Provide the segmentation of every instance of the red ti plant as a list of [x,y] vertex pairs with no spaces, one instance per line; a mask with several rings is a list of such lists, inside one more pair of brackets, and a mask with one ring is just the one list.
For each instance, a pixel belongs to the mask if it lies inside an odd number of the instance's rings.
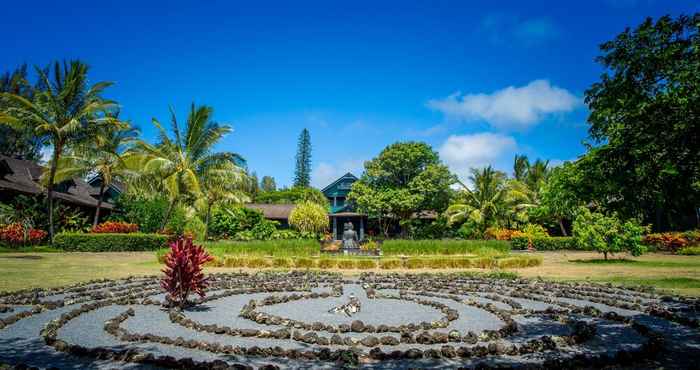
[[181,237],[170,244],[171,251],[167,254],[165,262],[166,268],[161,271],[165,274],[161,281],[161,286],[167,293],[167,299],[173,305],[183,308],[187,303],[187,299],[190,293],[195,293],[202,297],[205,295],[203,289],[207,287],[208,283],[206,278],[203,273],[203,265],[214,259],[201,246],[193,244],[192,238]]

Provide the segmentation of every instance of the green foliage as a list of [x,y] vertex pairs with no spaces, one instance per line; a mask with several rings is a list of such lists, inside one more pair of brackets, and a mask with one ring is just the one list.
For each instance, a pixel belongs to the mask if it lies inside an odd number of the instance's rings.
[[441,212],[446,208],[452,195],[450,185],[455,182],[455,178],[440,161],[437,153],[427,144],[418,142],[399,142],[388,146],[375,158],[365,163],[365,170],[361,178],[353,184],[352,189],[348,196],[348,200],[356,205],[358,210],[378,219],[383,232],[386,236],[390,217],[396,217],[401,221],[409,220],[414,213],[426,210]]
[[545,238],[549,237],[549,235],[545,228],[543,226],[535,224],[527,224],[526,226],[521,229],[522,233],[529,237],[536,238]]
[[457,235],[459,238],[471,240],[476,239],[483,239],[483,234],[481,225],[477,224],[476,222],[470,221],[465,221],[460,227],[457,231]]
[[320,205],[327,209],[329,206],[328,200],[322,192],[317,189],[309,187],[294,187],[290,189],[282,189],[274,191],[265,191],[258,194],[255,199],[256,203],[275,204],[293,204],[309,201]]
[[562,235],[567,236],[567,232],[564,226],[564,220],[572,220],[576,209],[584,203],[579,197],[581,178],[580,180],[581,172],[577,170],[576,165],[570,162],[566,162],[560,166],[553,168],[547,180],[540,189],[540,204],[537,210],[533,211],[540,215],[540,218],[548,218],[554,220],[559,226]]
[[443,216],[439,216],[437,219],[433,220],[418,219],[418,218],[402,221],[401,225],[406,229],[407,236],[412,239],[439,239],[452,237],[456,236],[456,232],[447,224],[447,218]]
[[605,69],[600,81],[592,85],[585,93],[585,101],[589,109],[589,133],[597,146],[581,159],[579,165],[585,179],[593,185],[588,194],[608,211],[614,211],[626,218],[642,216],[643,223],[654,223],[654,230],[685,229],[696,223],[695,212],[700,200],[700,92],[700,12],[689,16],[681,15],[675,18],[664,16],[654,21],[650,17],[635,28],[628,28],[614,39],[601,45],[601,54],[597,59]]
[[539,251],[571,250],[576,250],[581,249],[577,244],[576,239],[572,237],[537,237],[520,236],[511,238],[511,245],[513,250],[524,250],[528,249],[528,244],[530,240],[534,248]]
[[630,220],[623,223],[615,216],[606,216],[600,213],[594,212],[590,212],[586,207],[581,207],[578,212],[573,225],[573,233],[577,243],[584,248],[597,251],[604,254],[605,260],[609,254],[628,252],[634,256],[638,256],[644,253],[646,249],[641,242],[643,235],[648,227],[640,226],[636,221]]
[[68,251],[93,252],[141,251],[157,250],[166,246],[167,242],[167,236],[156,234],[130,233],[131,234],[99,234],[77,233],[68,233],[64,232],[56,235],[54,242],[54,247]]
[[310,186],[311,170],[311,141],[308,129],[304,128],[300,134],[298,141],[297,151],[295,161],[294,186],[304,188]]
[[292,211],[289,217],[289,225],[302,232],[313,233],[320,233],[325,231],[328,227],[328,212],[324,207],[309,201],[297,204]]
[[399,259],[381,259],[379,262],[379,268],[384,269],[397,269],[402,267],[402,261]]
[[695,256],[696,255],[700,255],[700,246],[697,246],[693,247],[685,247],[678,250],[677,254],[682,255],[691,255]]
[[252,230],[255,227],[265,221],[263,214],[260,211],[238,206],[234,207],[221,207],[215,208],[212,212],[209,229],[210,235],[220,238],[228,238],[233,237],[240,232]]
[[147,197],[141,195],[130,193],[125,193],[118,197],[116,201],[115,207],[118,211],[111,214],[108,219],[112,221],[122,221],[139,225],[139,230],[145,233],[153,233],[159,230],[168,206],[168,200],[165,196]]
[[184,234],[188,234],[193,236],[195,240],[204,240],[204,236],[206,228],[206,226],[200,218],[196,216],[193,216],[186,220],[183,229]]
[[384,255],[464,255],[468,254],[481,255],[506,254],[510,251],[510,247],[509,243],[505,241],[489,240],[405,240],[397,239],[395,240],[386,240],[382,245],[382,251]]
[[[39,160],[41,156],[42,142],[42,138],[36,135],[30,125],[23,125],[23,127],[13,127],[0,125],[0,153],[10,157],[31,160]],[[27,73],[27,65],[25,64],[10,72],[6,72],[0,76],[0,93],[11,93],[22,97],[30,101],[34,100],[35,92],[45,88],[38,83],[33,86],[29,83]],[[0,111],[6,110],[6,100],[0,97]]]
[[276,183],[274,177],[268,176],[263,176],[261,180],[260,189],[261,191],[266,192],[273,192],[277,190]]

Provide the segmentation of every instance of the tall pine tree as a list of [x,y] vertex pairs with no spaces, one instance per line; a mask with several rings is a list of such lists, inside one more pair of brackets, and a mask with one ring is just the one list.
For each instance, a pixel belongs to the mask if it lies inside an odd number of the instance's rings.
[[296,157],[296,162],[294,178],[294,186],[299,187],[310,187],[311,159],[311,144],[309,131],[305,128],[304,128],[301,133],[298,140],[298,145]]

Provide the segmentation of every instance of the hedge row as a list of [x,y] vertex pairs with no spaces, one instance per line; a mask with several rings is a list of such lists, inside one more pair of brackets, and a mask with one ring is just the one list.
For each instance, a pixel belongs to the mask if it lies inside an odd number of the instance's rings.
[[[534,237],[531,238],[533,246],[536,250],[543,251],[566,250],[576,250],[580,249],[576,243],[574,237]],[[526,250],[528,247],[528,237],[513,237],[511,240],[511,246],[513,250]]]
[[124,234],[115,234],[107,233],[99,234],[77,233],[58,233],[54,239],[54,247],[62,249],[66,251],[99,252],[136,251],[149,251],[164,248],[167,244],[168,236],[157,234],[134,233]]

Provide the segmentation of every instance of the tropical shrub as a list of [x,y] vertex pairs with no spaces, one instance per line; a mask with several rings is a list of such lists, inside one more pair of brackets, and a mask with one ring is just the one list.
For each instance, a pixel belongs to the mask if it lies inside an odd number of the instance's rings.
[[297,204],[291,212],[289,218],[289,224],[297,230],[301,232],[320,233],[327,230],[329,222],[327,209],[320,205],[306,200],[305,202]]
[[606,261],[608,254],[627,252],[634,256],[638,256],[642,254],[647,250],[641,242],[643,235],[648,228],[640,225],[635,221],[630,220],[622,222],[615,216],[606,216],[600,213],[593,212],[581,206],[573,223],[573,234],[577,244],[583,247],[603,253]]
[[187,299],[190,293],[195,293],[202,297],[205,295],[204,290],[208,284],[207,279],[203,273],[203,265],[214,259],[202,247],[194,244],[191,238],[179,238],[177,241],[170,244],[171,251],[167,256],[165,262],[166,267],[163,271],[165,275],[161,281],[161,286],[167,293],[166,298],[170,304],[183,308],[187,303]]
[[111,214],[107,219],[113,221],[122,221],[137,224],[141,232],[148,233],[153,233],[160,230],[163,219],[168,207],[168,199],[164,196],[158,196],[153,198],[127,193],[118,197],[115,203],[115,209],[120,210]]
[[96,226],[91,229],[91,233],[133,233],[138,232],[138,225],[121,221],[106,221]]
[[511,245],[514,250],[527,250],[529,243],[532,243],[533,248],[537,250],[544,251],[567,250],[573,250],[580,249],[573,237],[537,237],[520,236],[511,238]]
[[242,207],[217,207],[212,212],[209,229],[210,235],[221,238],[231,238],[240,232],[249,231],[259,224],[265,221],[263,214],[259,211]]
[[329,208],[328,200],[324,194],[317,189],[309,187],[294,187],[287,189],[281,189],[273,191],[264,191],[257,194],[254,200],[258,203],[279,204],[284,204],[306,202],[312,202],[320,205],[325,208]]
[[524,236],[524,233],[518,230],[512,229],[503,228],[495,227],[490,227],[485,230],[484,235],[484,239],[489,240],[493,239],[498,240],[506,240],[506,241],[510,240],[514,237]]
[[190,235],[196,240],[203,240],[206,228],[206,226],[200,218],[196,216],[193,216],[188,219],[184,225],[183,233],[186,235]]
[[34,245],[38,244],[46,238],[47,232],[40,229],[29,228],[22,224],[18,223],[13,223],[11,224],[0,227],[0,242],[14,247],[26,245]]
[[54,247],[69,251],[96,252],[129,251],[144,251],[157,250],[166,246],[168,241],[168,235],[138,233],[122,234],[99,234],[62,232],[56,235],[54,239]]
[[672,232],[648,234],[644,237],[642,241],[645,245],[654,247],[658,250],[670,252],[676,252],[685,247],[700,244],[700,232],[696,230],[684,232]]
[[540,238],[544,238],[549,237],[549,235],[545,228],[543,226],[536,224],[526,224],[521,231],[523,235],[533,238],[537,237]]
[[697,246],[693,247],[685,247],[679,250],[678,250],[677,254],[682,255],[700,255],[700,246]]

